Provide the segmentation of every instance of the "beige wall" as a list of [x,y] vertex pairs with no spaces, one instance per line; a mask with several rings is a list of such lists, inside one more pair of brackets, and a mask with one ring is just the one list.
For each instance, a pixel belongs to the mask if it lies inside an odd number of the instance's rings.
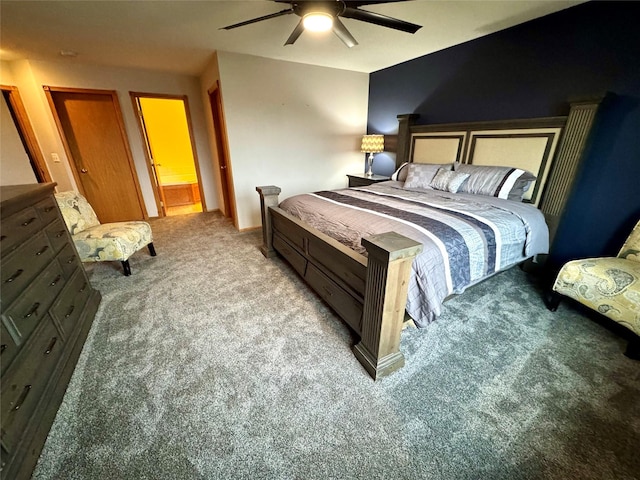
[[[361,135],[366,132],[369,74],[218,51],[199,78],[137,69],[104,67],[65,62],[21,61],[1,64],[0,81],[18,87],[54,180],[64,189],[76,187],[61,142],[41,85],[117,90],[148,214],[154,217],[157,213],[145,162],[143,149],[128,91],[188,95],[207,206],[209,210],[223,208],[214,143],[213,129],[207,91],[220,79],[236,205],[236,225],[240,230],[260,226],[259,201],[255,186],[273,184],[282,187],[282,198],[309,191],[346,187],[346,173],[362,172],[364,156],[359,151]],[[58,153],[62,163],[52,164],[51,152]]]
[[[197,153],[200,165],[207,208],[213,210],[218,208],[218,195],[212,169],[212,163],[205,124],[205,115],[201,98],[198,78],[190,76],[128,68],[103,67],[72,62],[47,62],[33,61],[3,62],[2,73],[7,66],[13,77],[11,83],[19,88],[20,93],[53,177],[61,190],[76,187],[70,171],[67,159],[42,87],[46,85],[60,87],[117,90],[127,133],[147,212],[151,216],[157,216],[157,211],[146,164],[143,147],[129,95],[130,91],[188,96]],[[58,153],[62,163],[54,164],[51,160],[51,152]]]
[[0,185],[16,185],[38,183],[31,165],[18,131],[16,127],[7,104],[3,95],[0,99]]
[[276,185],[282,188],[281,199],[295,194],[323,189],[341,188],[347,185],[346,173],[362,171],[364,157],[359,151],[361,135],[366,132],[369,74],[268,59],[260,57],[218,51],[217,58],[229,143],[239,229],[260,226],[259,198],[254,188],[259,185]]
[[[76,189],[75,182],[70,171],[62,143],[58,134],[41,85],[37,84],[33,74],[30,62],[25,60],[10,62],[2,62],[0,70],[0,83],[18,87],[21,98],[48,168],[53,180],[58,183],[58,191]],[[59,153],[60,163],[51,162],[51,153]]]

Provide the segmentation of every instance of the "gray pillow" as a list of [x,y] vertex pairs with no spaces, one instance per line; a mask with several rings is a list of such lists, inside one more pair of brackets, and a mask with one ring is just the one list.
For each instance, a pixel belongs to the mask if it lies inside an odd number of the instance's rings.
[[459,164],[455,164],[455,171],[470,174],[469,179],[462,187],[460,191],[467,193],[491,196],[506,199],[521,201],[524,194],[536,178],[533,174],[524,170],[511,167]]
[[458,192],[460,188],[469,177],[468,173],[457,172],[440,168],[437,172],[430,184],[433,189],[454,193]]
[[404,188],[431,188],[430,183],[440,168],[451,171],[452,167],[452,164],[445,165],[441,164],[431,164],[409,163],[407,169],[407,174],[404,186]]

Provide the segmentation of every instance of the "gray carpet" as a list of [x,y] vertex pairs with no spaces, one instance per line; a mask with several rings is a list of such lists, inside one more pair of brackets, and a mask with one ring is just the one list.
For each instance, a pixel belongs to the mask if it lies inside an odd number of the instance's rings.
[[623,356],[625,341],[566,302],[554,314],[545,309],[534,281],[517,267],[498,275],[446,303],[444,314],[426,330],[404,330],[402,344],[407,366],[400,371],[374,384],[351,353],[352,337],[347,328],[280,259],[265,259],[259,252],[261,232],[237,233],[221,215],[209,212],[152,221],[158,255],[155,259],[142,252],[131,258],[132,277],[123,277],[117,264],[90,265],[90,279],[104,298],[35,472],[34,479],[476,479],[640,479],[640,364]]

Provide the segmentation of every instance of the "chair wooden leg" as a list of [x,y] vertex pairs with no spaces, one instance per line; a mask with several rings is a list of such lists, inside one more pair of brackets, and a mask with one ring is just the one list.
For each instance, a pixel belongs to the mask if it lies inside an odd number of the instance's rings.
[[127,260],[121,262],[123,267],[123,272],[125,276],[129,276],[131,275],[131,271],[129,261]]
[[554,291],[548,291],[543,294],[543,297],[545,305],[550,311],[555,312],[559,306],[562,296],[558,293]]
[[147,245],[149,252],[151,256],[156,256],[156,252],[154,247],[153,242],[152,242]]

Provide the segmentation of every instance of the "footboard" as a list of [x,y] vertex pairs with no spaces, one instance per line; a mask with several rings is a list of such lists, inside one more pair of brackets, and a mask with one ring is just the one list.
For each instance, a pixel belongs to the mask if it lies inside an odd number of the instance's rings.
[[281,190],[275,186],[255,187],[260,194],[263,231],[263,244],[260,250],[267,258],[279,253],[359,336],[360,340],[354,347],[354,354],[374,379],[391,373],[404,365],[404,357],[399,349],[401,332],[406,302],[409,276],[413,259],[423,249],[421,244],[394,232],[390,232],[362,239],[362,244],[367,251],[368,257],[358,254],[330,237],[278,208],[278,196]]

